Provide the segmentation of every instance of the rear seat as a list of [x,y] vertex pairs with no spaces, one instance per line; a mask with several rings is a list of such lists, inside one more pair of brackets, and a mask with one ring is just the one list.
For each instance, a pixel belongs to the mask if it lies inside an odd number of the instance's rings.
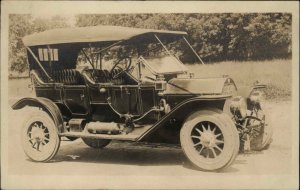
[[43,71],[39,70],[31,70],[30,72],[30,76],[33,81],[38,83],[41,84],[45,83],[49,83],[49,78],[47,77]]
[[55,82],[62,83],[68,85],[85,85],[84,80],[82,76],[79,71],[78,71],[74,69],[65,69],[63,70],[58,70],[53,72],[53,78]]
[[[53,72],[52,79],[53,79],[55,83],[62,83],[66,85],[84,85],[85,83],[83,78],[79,71],[78,71],[74,69],[66,69],[62,70],[58,70]],[[47,76],[40,70],[32,70],[31,72],[31,76],[38,78],[38,80],[42,82],[43,83],[50,83],[50,82]]]

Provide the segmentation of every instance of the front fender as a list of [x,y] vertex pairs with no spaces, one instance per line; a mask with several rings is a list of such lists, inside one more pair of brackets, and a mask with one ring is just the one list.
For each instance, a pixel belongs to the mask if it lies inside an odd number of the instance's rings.
[[63,118],[61,113],[57,105],[50,100],[46,98],[38,98],[26,97],[28,98],[23,98],[18,101],[12,105],[12,109],[16,110],[24,108],[25,106],[36,107],[42,108],[44,111],[48,113],[48,114],[53,120],[57,128],[59,133],[61,133],[65,131],[63,123]]
[[226,99],[230,98],[232,96],[226,95],[216,95],[214,96],[200,96],[188,99],[176,105],[169,113],[165,115],[150,128],[142,135],[139,137],[137,141],[140,141],[148,137],[157,130],[165,124],[171,120],[169,119],[176,118],[181,120],[185,120],[192,112],[198,111],[202,109],[210,108],[214,109],[223,110],[223,107],[225,103]]
[[238,95],[242,96],[243,97],[248,98],[253,92],[258,91],[263,91],[263,93],[266,89],[266,87],[267,85],[256,82],[253,86],[249,87],[248,86],[240,87],[239,87],[238,91]]

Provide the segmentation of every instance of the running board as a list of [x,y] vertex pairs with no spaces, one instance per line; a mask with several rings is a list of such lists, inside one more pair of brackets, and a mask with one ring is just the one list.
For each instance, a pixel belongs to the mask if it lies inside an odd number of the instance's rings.
[[148,130],[153,126],[151,125],[144,125],[146,126],[136,128],[131,132],[128,134],[96,134],[90,133],[85,130],[84,130],[81,132],[67,132],[59,134],[61,136],[77,137],[81,138],[85,138],[102,139],[121,140],[136,141]]
[[140,135],[122,134],[115,135],[101,134],[95,134],[83,132],[68,132],[64,133],[61,133],[60,136],[76,137],[85,138],[102,139],[120,140],[124,140],[135,141],[139,138]]

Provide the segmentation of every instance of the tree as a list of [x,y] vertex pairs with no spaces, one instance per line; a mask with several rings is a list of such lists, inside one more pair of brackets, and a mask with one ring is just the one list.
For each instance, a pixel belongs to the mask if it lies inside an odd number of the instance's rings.
[[50,29],[68,27],[67,19],[63,17],[59,16],[54,16],[50,18],[34,18],[28,14],[10,14],[9,17],[9,67],[10,71],[15,71],[19,73],[24,72],[28,70],[28,66],[26,56],[26,50],[24,45],[22,41],[22,38],[27,35],[31,34],[35,32],[41,32]]
[[[282,58],[288,58],[291,54],[291,14],[283,13],[267,13],[263,14],[247,13],[228,13],[224,14],[125,14],[103,15],[92,14],[90,15],[77,15],[77,20],[76,24],[79,26],[112,25],[126,26],[142,28],[147,28],[171,30],[180,30],[187,31],[189,35],[189,39],[192,45],[205,61],[236,60],[261,59]],[[183,46],[178,46],[182,56],[181,57],[184,61],[193,63],[197,61],[189,49]]]
[[9,66],[10,70],[14,71],[23,72],[28,69],[28,65],[26,63],[26,51],[21,39],[24,36],[31,33],[32,30],[31,17],[30,15],[20,15],[12,14],[10,15],[9,16]]
[[249,46],[248,50],[250,55],[253,59],[263,59],[280,58],[284,58],[288,57],[291,53],[291,23],[292,19],[290,14],[277,13],[273,14],[267,13],[269,14],[257,14],[257,16],[252,18],[248,26],[245,26],[244,29],[249,32]]

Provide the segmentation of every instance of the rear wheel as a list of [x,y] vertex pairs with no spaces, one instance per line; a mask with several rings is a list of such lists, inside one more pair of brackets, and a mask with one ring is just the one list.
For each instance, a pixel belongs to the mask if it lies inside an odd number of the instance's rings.
[[23,124],[21,135],[22,141],[22,145],[25,153],[31,160],[40,162],[44,162],[48,161],[55,156],[59,148],[60,144],[60,138],[57,131],[56,127],[53,121],[48,114],[42,111],[32,111],[25,120]]
[[180,137],[181,145],[186,156],[198,169],[208,171],[217,171],[225,168],[229,166],[235,159],[238,153],[239,147],[239,140],[238,133],[233,123],[227,115],[220,112],[213,111],[207,110],[203,110],[195,113],[188,117],[182,128],[180,132]]
[[67,139],[71,141],[75,141],[74,140],[78,139],[78,137],[74,137],[66,136]]
[[90,147],[99,149],[102,148],[106,147],[111,141],[112,140],[106,139],[94,139],[86,138],[82,138],[83,142]]

